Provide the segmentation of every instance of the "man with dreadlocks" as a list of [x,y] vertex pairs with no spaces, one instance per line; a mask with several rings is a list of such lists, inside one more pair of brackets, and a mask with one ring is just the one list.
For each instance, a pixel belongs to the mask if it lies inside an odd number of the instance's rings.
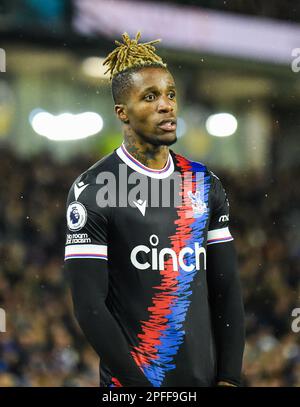
[[67,205],[68,232],[65,253],[65,262],[70,282],[75,314],[84,334],[100,358],[100,386],[147,386],[151,387],[182,386],[240,386],[241,363],[244,345],[244,331],[243,308],[233,240],[228,227],[229,217],[229,204],[220,180],[204,165],[187,159],[169,149],[176,140],[176,123],[177,107],[175,82],[165,63],[155,52],[154,41],[139,44],[140,33],[132,40],[125,32],[124,43],[116,42],[117,48],[109,54],[104,63],[110,72],[115,111],[122,124],[124,140],[122,145],[78,177],[69,193]]

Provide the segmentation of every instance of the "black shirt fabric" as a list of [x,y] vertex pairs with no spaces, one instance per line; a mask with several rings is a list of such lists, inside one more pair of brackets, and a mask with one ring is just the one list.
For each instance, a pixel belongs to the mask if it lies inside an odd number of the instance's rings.
[[68,225],[65,255],[66,268],[70,278],[75,314],[85,335],[100,357],[100,377],[102,386],[214,386],[218,380],[225,380],[239,386],[244,339],[243,309],[234,249],[229,228],[229,204],[220,180],[201,163],[193,162],[170,150],[166,166],[161,170],[153,170],[139,163],[122,145],[111,154],[98,162],[75,181],[69,193],[67,205],[67,221]]

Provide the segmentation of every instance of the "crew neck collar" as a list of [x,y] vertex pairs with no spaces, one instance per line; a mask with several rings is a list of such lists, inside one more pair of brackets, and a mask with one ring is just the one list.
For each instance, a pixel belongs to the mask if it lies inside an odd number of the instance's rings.
[[165,165],[162,169],[153,169],[148,167],[141,163],[128,152],[123,142],[122,145],[115,151],[121,159],[123,161],[131,168],[135,171],[147,176],[154,178],[161,179],[166,178],[172,174],[174,170],[174,163],[171,155],[169,151],[169,153],[167,161]]

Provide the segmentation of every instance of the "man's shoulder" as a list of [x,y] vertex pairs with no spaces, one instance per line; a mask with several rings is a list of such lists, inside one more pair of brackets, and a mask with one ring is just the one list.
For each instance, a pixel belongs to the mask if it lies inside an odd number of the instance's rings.
[[96,184],[98,175],[102,172],[107,171],[114,171],[117,166],[118,161],[115,152],[113,152],[103,157],[86,170],[79,175],[72,184],[71,189],[75,187],[73,186],[79,183],[90,184]]
[[[72,184],[69,190],[69,195],[68,200],[73,199],[77,201],[81,197],[87,197],[92,195],[97,192],[97,178],[101,173],[106,172],[114,172],[116,169],[118,164],[118,160],[115,151],[107,155],[102,158],[78,176]],[[86,192],[83,194],[84,190]]]
[[215,176],[215,175],[207,166],[207,165],[199,161],[192,160],[180,154],[174,152],[174,151],[170,151],[173,157],[173,159],[175,159],[176,164],[180,169],[185,171],[202,172],[206,174],[206,175],[210,175]]
[[219,177],[207,165],[199,161],[192,160],[187,158],[180,154],[171,151],[172,156],[176,163],[177,167],[179,167],[181,172],[188,171],[202,173],[207,181],[210,186],[211,184],[211,191],[215,191],[223,188],[222,183]]

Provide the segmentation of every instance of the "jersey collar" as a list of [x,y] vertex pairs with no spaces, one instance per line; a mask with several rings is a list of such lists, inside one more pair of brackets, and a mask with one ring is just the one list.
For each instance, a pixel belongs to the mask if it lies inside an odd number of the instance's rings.
[[168,178],[174,171],[174,163],[170,152],[167,161],[164,167],[160,170],[152,169],[144,165],[137,160],[129,153],[125,147],[124,142],[116,151],[118,155],[121,159],[123,161],[131,168],[135,171],[147,176],[158,179]]

